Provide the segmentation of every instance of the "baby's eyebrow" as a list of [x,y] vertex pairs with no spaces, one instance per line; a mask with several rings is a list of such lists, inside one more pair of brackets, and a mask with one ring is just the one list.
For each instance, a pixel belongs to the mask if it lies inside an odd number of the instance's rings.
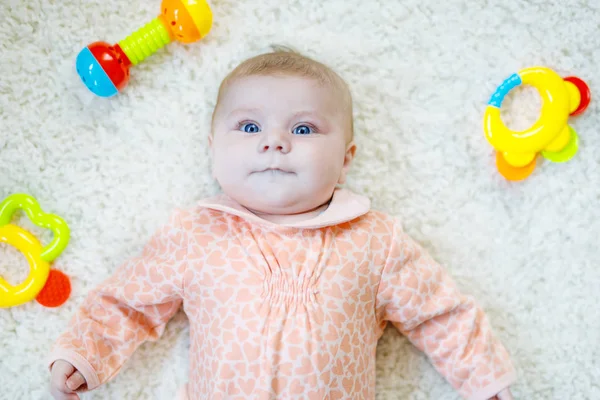
[[239,108],[231,111],[226,117],[227,119],[237,116],[235,115],[253,114],[257,114],[259,113],[259,109],[255,108]]
[[293,119],[304,117],[308,116],[315,117],[320,120],[325,120],[324,116],[317,110],[303,110],[301,111],[296,112],[290,117]]

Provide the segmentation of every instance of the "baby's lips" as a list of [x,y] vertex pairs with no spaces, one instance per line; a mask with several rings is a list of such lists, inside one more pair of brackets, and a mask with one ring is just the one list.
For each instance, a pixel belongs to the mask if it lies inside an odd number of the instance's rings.
[[11,195],[4,200],[0,205],[0,226],[10,223],[13,215],[18,209],[22,209],[28,216],[32,222],[38,226],[49,229],[53,232],[53,238],[51,242],[41,250],[41,257],[44,261],[51,262],[60,255],[67,245],[70,239],[70,229],[64,220],[56,215],[52,214],[48,214],[43,211],[36,200],[30,195],[20,193]]

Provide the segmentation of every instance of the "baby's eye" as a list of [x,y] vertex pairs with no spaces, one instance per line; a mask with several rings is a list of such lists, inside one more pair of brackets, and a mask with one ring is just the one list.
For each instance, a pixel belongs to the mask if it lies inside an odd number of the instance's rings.
[[247,133],[255,133],[260,132],[260,129],[257,124],[253,123],[244,123],[240,125],[239,129]]
[[302,135],[306,135],[312,133],[313,133],[313,129],[310,126],[306,125],[300,125],[296,127],[295,127],[292,132],[295,134]]

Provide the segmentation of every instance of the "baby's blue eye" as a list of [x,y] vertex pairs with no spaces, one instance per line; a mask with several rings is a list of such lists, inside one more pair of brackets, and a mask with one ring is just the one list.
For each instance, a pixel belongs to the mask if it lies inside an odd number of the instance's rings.
[[241,130],[247,133],[255,133],[260,132],[260,128],[254,123],[245,123],[247,124],[242,124],[240,127]]
[[300,125],[293,129],[293,133],[295,134],[302,135],[306,135],[312,133],[314,133],[313,132],[312,128],[306,125]]

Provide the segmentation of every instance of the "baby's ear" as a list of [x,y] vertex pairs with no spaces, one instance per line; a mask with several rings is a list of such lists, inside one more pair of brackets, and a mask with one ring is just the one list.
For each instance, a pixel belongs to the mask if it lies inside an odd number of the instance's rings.
[[338,184],[344,184],[346,180],[346,177],[351,165],[356,153],[357,147],[353,140],[347,146],[343,165],[338,182]]
[[214,158],[213,147],[213,136],[212,131],[207,138],[209,150],[210,163],[211,175],[215,180],[216,178],[213,156]]

